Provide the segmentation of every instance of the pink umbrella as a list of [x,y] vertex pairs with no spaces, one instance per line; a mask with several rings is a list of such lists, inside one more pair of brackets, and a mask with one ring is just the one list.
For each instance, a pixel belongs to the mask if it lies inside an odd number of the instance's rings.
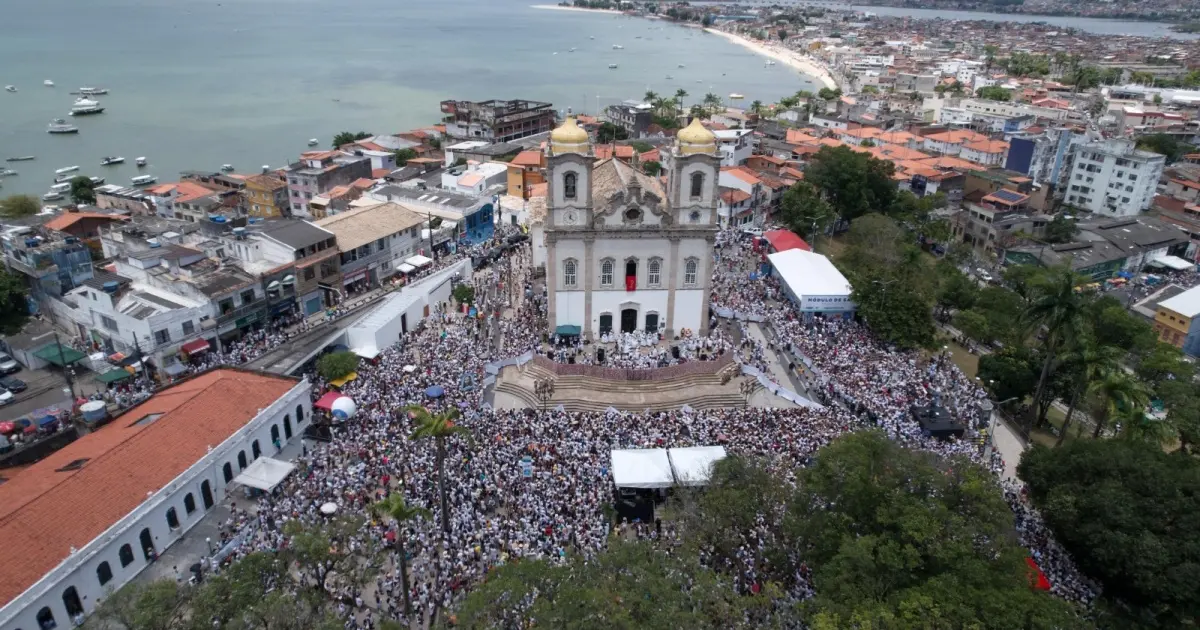
[[8,434],[13,433],[16,429],[16,425],[11,422],[0,422],[0,434]]

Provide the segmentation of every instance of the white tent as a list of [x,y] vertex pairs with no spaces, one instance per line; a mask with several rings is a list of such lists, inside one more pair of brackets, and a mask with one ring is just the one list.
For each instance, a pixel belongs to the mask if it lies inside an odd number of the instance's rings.
[[295,468],[294,464],[267,457],[261,457],[255,461],[235,478],[233,482],[269,492],[281,483]]
[[673,485],[673,477],[667,451],[663,449],[631,449],[627,450],[613,450],[611,454],[613,479],[617,488],[666,488]]
[[667,450],[670,464],[678,485],[689,486],[703,485],[708,484],[714,464],[726,457],[725,447],[720,446],[674,448]]
[[1194,267],[1194,265],[1186,260],[1172,255],[1167,255],[1154,258],[1151,262],[1156,263],[1168,268],[1181,271],[1190,269]]
[[431,259],[422,255],[415,255],[405,260],[405,263],[412,265],[415,269],[429,264],[433,262]]
[[415,270],[415,267],[407,263],[402,263],[395,268],[402,273],[410,273]]

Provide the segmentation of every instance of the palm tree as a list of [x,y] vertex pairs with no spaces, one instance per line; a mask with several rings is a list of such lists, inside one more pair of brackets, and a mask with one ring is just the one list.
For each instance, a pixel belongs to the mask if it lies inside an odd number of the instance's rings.
[[750,112],[761,119],[764,110],[764,106],[761,100],[754,100],[750,105]]
[[796,107],[799,103],[800,99],[794,96],[780,98],[778,104],[781,110],[790,110]]
[[648,103],[652,103],[659,98],[658,94],[652,90],[647,90],[643,97],[644,102]]
[[1064,344],[1077,338],[1083,321],[1084,299],[1081,294],[1076,292],[1077,276],[1069,267],[1061,267],[1052,271],[1041,286],[1037,296],[1024,312],[1024,319],[1032,331],[1046,329],[1045,347],[1046,354],[1033,401],[1037,414],[1038,425],[1045,421],[1045,413],[1038,407],[1046,393],[1046,385],[1052,365]]
[[683,107],[684,99],[688,96],[688,92],[682,88],[678,88],[675,93],[675,99],[678,104],[679,111],[682,111]]
[[1063,363],[1074,366],[1078,371],[1078,379],[1073,386],[1068,409],[1056,446],[1061,446],[1064,441],[1080,398],[1084,395],[1091,383],[1102,380],[1114,371],[1121,369],[1120,361],[1126,353],[1122,350],[1112,346],[1097,345],[1093,343],[1080,341],[1076,343],[1074,348],[1063,356]]
[[701,104],[695,104],[690,107],[689,113],[690,117],[696,119],[702,119],[706,117],[707,113],[705,109]]
[[723,106],[723,101],[719,95],[710,92],[704,96],[703,103],[706,108],[710,113],[710,115],[720,110]]
[[1143,412],[1149,400],[1149,390],[1145,385],[1121,369],[1119,369],[1106,375],[1103,379],[1091,383],[1088,389],[1088,393],[1095,396],[1100,407],[1096,416],[1096,425],[1093,432],[1093,438],[1099,438],[1108,419],[1117,416],[1128,418],[1135,412]]
[[388,518],[394,522],[396,529],[396,538],[400,561],[400,571],[404,596],[404,612],[407,619],[411,614],[411,600],[405,543],[406,539],[404,529],[405,523],[419,519],[429,518],[430,514],[426,509],[408,505],[401,493],[397,492],[388,496],[381,501],[372,506],[372,511],[377,515]]
[[455,435],[470,435],[466,428],[456,425],[454,421],[461,416],[455,408],[435,414],[419,405],[409,405],[406,409],[417,425],[409,438],[414,439],[434,439],[436,443],[436,465],[438,480],[441,520],[443,533],[448,536],[450,531],[450,525],[448,509],[448,497],[445,482],[444,464],[446,457],[446,439]]

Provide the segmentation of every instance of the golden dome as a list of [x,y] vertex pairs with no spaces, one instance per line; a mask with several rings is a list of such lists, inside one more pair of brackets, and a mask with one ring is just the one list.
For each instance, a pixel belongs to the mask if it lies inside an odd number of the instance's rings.
[[578,126],[575,117],[567,117],[562,125],[552,131],[550,135],[550,144],[555,153],[570,152],[586,152],[589,141],[588,133],[582,128]]
[[680,130],[677,135],[680,152],[684,154],[701,153],[710,153],[715,151],[716,138],[714,134],[702,125],[699,118],[693,118],[692,122],[686,127]]

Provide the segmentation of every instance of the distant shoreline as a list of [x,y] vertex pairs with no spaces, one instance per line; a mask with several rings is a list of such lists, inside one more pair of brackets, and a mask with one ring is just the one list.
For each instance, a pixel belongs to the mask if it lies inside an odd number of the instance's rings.
[[600,9],[595,9],[580,7],[540,4],[542,5],[531,5],[531,9],[554,10],[580,12],[623,15],[623,11]]
[[811,78],[815,81],[830,89],[835,89],[839,87],[831,72],[820,62],[797,52],[783,47],[779,45],[769,44],[749,39],[736,34],[707,27],[705,31],[722,37],[733,43],[740,45],[758,54],[783,64]]

